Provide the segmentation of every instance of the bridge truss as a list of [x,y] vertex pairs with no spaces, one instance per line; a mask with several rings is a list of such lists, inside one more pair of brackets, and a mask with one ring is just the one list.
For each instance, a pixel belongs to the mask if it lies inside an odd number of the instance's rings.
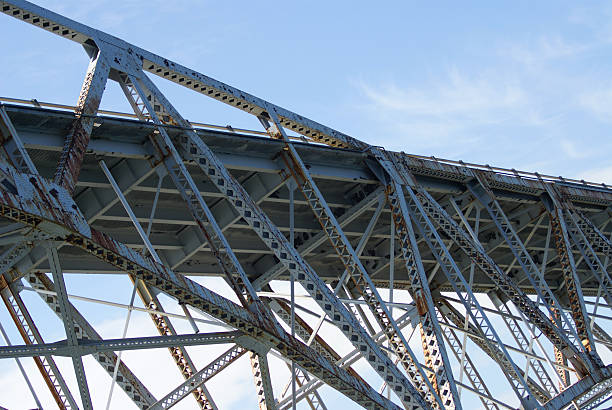
[[[190,395],[201,409],[218,408],[206,383],[244,355],[249,357],[259,408],[289,408],[296,402],[317,410],[328,408],[319,389],[325,383],[364,408],[461,408],[471,396],[486,408],[594,408],[611,398],[610,324],[612,233],[612,190],[605,185],[387,151],[349,136],[100,31],[25,1],[0,2],[2,13],[81,44],[91,59],[76,108],[6,99],[0,109],[0,135],[3,148],[0,163],[0,294],[24,342],[0,347],[0,359],[32,357],[59,408],[93,408],[90,391],[94,382],[87,378],[82,356],[91,355],[138,408],[170,408]],[[104,339],[72,302],[80,297],[68,294],[64,279],[66,272],[90,276],[93,290],[99,273],[125,275],[134,285],[129,309],[147,312],[160,336]],[[187,122],[151,79],[155,75],[258,117],[263,129],[257,132]],[[165,392],[152,392],[121,359],[121,351],[166,347],[185,382]],[[22,295],[25,291],[37,293],[64,324],[66,339],[47,343]],[[109,80],[118,83],[135,113],[128,115],[99,111],[100,101]],[[203,364],[193,361],[188,347],[224,344],[228,349]],[[280,357],[291,369],[292,376],[283,392],[270,369],[268,357]],[[223,278],[228,294],[215,293],[198,281],[203,275]],[[173,322],[181,320],[193,326],[193,333],[178,334]],[[54,358],[65,356],[71,359],[73,369],[61,368]],[[175,306],[163,308],[161,299],[180,305],[184,314],[169,313]],[[73,370],[77,389],[70,389],[64,374]],[[353,370],[357,360],[368,365],[368,375]],[[218,326],[215,332],[200,332],[201,322]],[[321,337],[333,326],[335,338]],[[290,295],[277,290],[288,282]],[[144,307],[133,306],[136,294]],[[348,343],[354,350],[342,355]],[[484,362],[492,364],[483,375]]]

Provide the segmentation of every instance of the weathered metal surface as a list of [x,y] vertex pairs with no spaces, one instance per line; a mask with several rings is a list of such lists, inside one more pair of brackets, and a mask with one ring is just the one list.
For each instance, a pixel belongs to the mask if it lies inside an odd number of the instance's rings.
[[[36,344],[42,344],[44,342],[34,322],[18,292],[13,288],[6,286],[1,293],[2,298],[25,343],[29,345]],[[51,356],[35,356],[34,360],[57,405],[61,409],[76,409],[78,406],[67,386],[65,381],[54,360]]]
[[95,47],[89,46],[91,54],[91,59],[81,91],[75,112],[76,118],[69,133],[66,137],[54,179],[56,183],[65,188],[71,195],[74,191],[93,127],[95,118],[107,81],[110,68],[103,51]]
[[[488,407],[507,406],[493,397],[466,352],[467,337],[497,364],[524,408],[560,408],[574,401],[588,409],[606,399],[610,371],[597,355],[596,345],[610,347],[607,333],[593,321],[608,317],[586,307],[610,306],[611,188],[602,184],[430,157],[387,152],[157,55],[25,1],[1,1],[1,12],[83,45],[91,61],[76,108],[46,105],[71,112],[3,105],[1,109],[0,215],[12,223],[0,222],[0,287],[17,286],[23,272],[35,288],[53,289],[46,276],[27,273],[34,268],[53,270],[59,296],[45,299],[65,322],[69,344],[13,347],[12,355],[48,352],[78,356],[87,350],[111,373],[118,356],[104,350],[127,345],[141,347],[180,342],[202,344],[215,335],[175,337],[155,297],[158,291],[240,331],[236,341],[251,352],[261,408],[276,407],[266,355],[270,348],[300,368],[299,398],[308,396],[311,407],[317,404],[317,377],[366,408],[396,408],[346,365],[363,357],[407,408],[462,407],[447,352],[448,342],[474,388],[458,384]],[[56,250],[46,263],[47,240],[62,246],[62,272],[123,273],[134,279],[164,340],[102,341],[68,301]],[[357,350],[341,359],[330,343],[312,335],[313,328],[300,317],[295,330],[312,348],[289,335],[272,314],[270,307],[284,320],[294,315],[280,302],[260,299],[256,293],[274,279],[284,279],[293,274],[326,315],[319,321],[336,325]],[[273,137],[265,140],[261,131],[242,136],[230,127],[199,126],[186,121],[144,73],[154,74],[256,116]],[[121,85],[138,121],[96,115],[108,76]],[[207,370],[197,373],[189,357],[173,346],[173,356],[187,381],[172,391],[168,405],[192,392],[201,399]],[[409,290],[411,315],[395,319],[377,290],[378,286]],[[122,363],[120,384],[138,407],[145,408],[156,400]],[[557,392],[544,365],[549,359],[533,354],[534,341],[541,349],[539,330],[552,344],[557,362],[552,364],[564,379],[562,393]],[[186,277],[190,275],[223,275],[242,307]],[[131,215],[123,216],[92,155],[102,156],[119,174],[114,189]],[[420,326],[424,365],[411,352],[401,330],[409,319]],[[394,236],[376,204],[385,186],[391,203],[382,213],[393,216]],[[296,179],[305,199],[288,198],[283,183],[288,178]],[[475,293],[496,289],[495,309],[482,307]],[[402,372],[379,344],[385,334],[408,375]],[[514,341],[502,340],[488,316],[494,315],[507,326]],[[149,222],[150,234],[136,236],[132,224]],[[517,367],[514,354],[528,357],[526,371]],[[286,205],[299,209],[287,227]],[[81,373],[79,386],[87,408],[87,388]],[[347,296],[342,300],[326,286],[332,283]],[[366,302],[375,320],[372,325],[360,305]],[[559,255],[549,249],[550,225]],[[399,236],[401,251],[396,255],[392,237]],[[466,331],[463,344],[452,332]],[[164,170],[171,177],[154,176],[155,170]],[[141,253],[143,239],[152,258]],[[351,280],[336,284],[341,272]],[[439,296],[450,289],[457,299]],[[550,208],[551,191],[560,195]],[[567,308],[575,322],[568,321]]]
[[12,194],[5,192],[0,199],[0,214],[13,220],[20,221],[38,229],[45,229],[54,233],[59,231],[58,226],[63,227],[64,241],[78,247],[111,264],[166,292],[174,297],[223,321],[243,332],[259,339],[264,339],[266,344],[270,344],[287,356],[299,361],[304,368],[335,387],[353,400],[382,408],[396,408],[392,404],[363,382],[356,380],[343,370],[336,367],[324,358],[285,333],[278,334],[276,328],[267,328],[266,321],[262,321],[232,302],[184,277],[178,276],[172,271],[118,242],[101,232],[94,230],[86,230],[90,237],[76,231],[70,232],[75,226],[61,225],[65,221],[61,218],[59,221],[43,220],[40,214],[53,215],[49,210],[29,212],[19,207],[20,201]]
[[0,347],[0,357],[30,357],[50,355],[61,356],[80,356],[98,352],[113,351],[146,349],[162,347],[170,347],[176,345],[182,345],[186,346],[195,345],[220,344],[231,343],[243,333],[236,331],[224,332],[189,335],[141,337],[136,338],[93,340],[80,340],[77,348],[70,346],[66,341],[62,341],[45,344],[38,344],[26,346],[16,346]]
[[[121,377],[117,379],[117,383],[137,407],[143,409],[155,402],[155,398],[144,385],[122,361],[119,366],[118,373]],[[73,324],[75,331],[80,339],[101,340],[101,337],[76,309],[72,306],[72,312]],[[43,273],[38,272],[25,275],[26,280],[34,289],[55,293],[55,287],[52,281]],[[118,359],[114,352],[94,352],[92,355],[107,373],[112,377],[114,372],[115,365]],[[44,295],[41,292],[40,296],[50,309],[62,319],[57,297],[48,293]]]
[[182,399],[219,373],[228,366],[246,353],[246,349],[237,345],[235,345],[200,370],[187,380],[151,406],[149,410],[160,409],[165,409],[170,408],[176,404]]

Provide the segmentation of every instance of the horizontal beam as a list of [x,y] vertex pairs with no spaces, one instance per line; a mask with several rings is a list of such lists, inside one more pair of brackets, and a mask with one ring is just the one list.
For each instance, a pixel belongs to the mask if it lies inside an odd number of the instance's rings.
[[51,343],[28,345],[17,345],[0,347],[0,358],[48,356],[79,356],[106,351],[117,351],[151,349],[178,346],[194,346],[216,344],[233,343],[235,339],[243,335],[240,331],[235,331],[222,332],[169,336],[160,336],[116,339],[96,340],[80,339],[78,346],[69,346],[65,340]]
[[[97,138],[90,141],[89,149],[96,154],[116,157],[145,159],[150,153],[146,147],[146,129],[153,131],[155,126],[118,118],[106,117],[98,117],[101,125],[94,133]],[[364,154],[348,150],[340,151],[321,146],[293,143],[303,157],[313,177],[343,181],[377,182],[363,162]],[[282,167],[270,157],[250,155],[251,151],[256,152],[280,152],[282,145],[279,141],[254,137],[244,134],[198,129],[197,133],[208,141],[213,137],[222,146],[256,147],[256,149],[246,149],[238,153],[221,152],[217,154],[227,168],[231,169],[264,172],[278,172]],[[411,165],[411,170],[421,185],[437,191],[459,194],[463,192],[463,181],[468,179],[462,167],[449,164],[439,164],[435,159],[404,154]],[[515,195],[516,199],[538,202],[538,195],[544,191],[538,179],[527,179],[514,176],[487,173],[490,179],[500,187],[505,187],[500,197],[507,198]],[[23,127],[16,123],[17,128],[26,148],[33,148],[51,151],[61,151],[63,140],[61,129],[48,128],[48,124],[33,131],[31,126]],[[612,202],[612,190],[586,185],[567,184],[573,198],[585,201],[580,203],[580,207],[609,206]],[[74,119],[74,112],[63,112],[12,105],[6,105],[8,114],[18,112],[20,116],[30,115],[34,126],[41,121],[34,120],[38,116],[51,116],[69,121]],[[109,138],[104,130],[107,123],[117,132],[117,127],[121,126],[119,133],[129,135],[135,133],[143,136],[142,140],[118,142]],[[314,163],[308,158],[318,158]],[[211,148],[215,151],[215,144],[211,143]]]
[[[52,234],[56,240],[61,240],[86,252],[162,291],[182,303],[188,304],[236,328],[266,346],[273,347],[288,359],[295,360],[304,369],[361,405],[385,408],[399,408],[381,395],[370,386],[334,364],[304,344],[289,335],[278,325],[266,320],[264,314],[255,308],[247,310],[233,302],[189,279],[178,275],[168,268],[133,250],[109,236],[92,228],[84,222],[76,206],[72,209],[71,202],[63,189],[50,184],[42,178],[19,174],[12,167],[0,163],[4,173],[19,181],[19,196],[3,189],[0,198],[0,216],[23,223],[35,229]],[[57,191],[56,196],[49,193],[53,189]]]

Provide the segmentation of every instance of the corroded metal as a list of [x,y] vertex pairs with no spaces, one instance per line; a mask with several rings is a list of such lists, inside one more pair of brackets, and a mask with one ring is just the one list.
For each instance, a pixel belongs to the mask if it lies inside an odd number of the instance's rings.
[[248,351],[239,345],[235,345],[196,373],[176,388],[150,407],[151,410],[158,409],[165,409],[170,408],[176,404],[182,399],[198,388],[203,384],[215,376],[232,363],[244,355]]
[[94,120],[104,91],[110,68],[103,51],[95,47],[91,47],[91,59],[76,107],[76,118],[71,130],[65,139],[64,145],[54,179],[57,184],[66,188],[68,192],[72,194],[76,186],[76,182],[78,178],[94,124]]
[[245,310],[232,302],[184,277],[177,276],[174,272],[96,230],[83,228],[78,221],[59,217],[55,218],[56,213],[48,209],[41,203],[40,208],[30,207],[24,210],[16,196],[7,192],[2,192],[0,199],[0,215],[42,230],[55,233],[61,232],[63,240],[115,266],[153,286],[165,291],[177,298],[240,330],[273,346],[289,358],[294,357],[298,360],[306,362],[304,366],[314,374],[358,402],[383,408],[396,408],[393,404],[381,396],[370,387],[332,364],[326,359],[284,333],[278,333],[278,328],[272,328],[253,313]]
[[[45,343],[33,320],[18,292],[12,288],[7,286],[0,293],[5,304],[25,343],[29,345]],[[51,356],[34,356],[34,360],[57,405],[61,409],[76,409],[78,406],[67,386],[65,381],[54,360]]]
[[[59,354],[72,356],[85,408],[90,406],[80,355],[89,351],[110,375],[119,359],[108,348],[167,346],[186,380],[159,402],[122,362],[117,382],[139,408],[168,407],[192,393],[202,408],[214,408],[203,383],[248,350],[260,408],[286,407],[305,396],[313,409],[320,405],[319,379],[366,408],[398,408],[349,367],[363,358],[406,408],[462,408],[458,385],[489,408],[521,405],[525,408],[562,408],[572,403],[590,409],[607,399],[611,375],[596,349],[611,344],[607,333],[596,321],[605,315],[588,307],[609,306],[612,292],[609,269],[612,190],[606,185],[418,155],[387,152],[117,38],[27,2],[0,1],[1,12],[83,45],[91,59],[76,108],[44,104],[58,111],[11,106],[0,106],[0,290],[18,289],[24,277],[64,322],[68,341],[45,345],[11,303],[7,305],[26,339],[26,345],[2,349],[3,355]],[[69,302],[59,261],[66,272],[124,273],[132,279],[161,336],[104,341]],[[244,137],[231,127],[205,126],[202,130],[186,120],[148,77],[151,73],[255,116],[268,132],[255,131]],[[235,331],[200,334],[189,310],[184,310],[196,334],[177,336],[156,295],[162,294]],[[293,275],[323,313],[315,327],[293,311],[268,286],[271,280],[283,280]],[[466,338],[498,365],[515,396],[511,405],[499,401],[467,351]],[[276,401],[266,357],[270,352],[296,364],[299,388],[295,396]],[[119,83],[139,122],[117,119],[125,114],[98,117],[99,106],[108,78]],[[181,344],[203,344],[213,341],[237,342],[233,348],[198,372]],[[102,158],[121,174],[113,187],[130,213],[128,220],[114,209],[116,199],[89,164]],[[188,278],[190,274],[223,276],[239,303],[235,303]],[[337,353],[339,345],[316,334],[323,322],[335,325],[356,350],[343,358]],[[422,364],[401,332],[409,321],[421,331]],[[472,387],[457,382],[446,350],[450,347]],[[126,222],[137,223],[147,219],[146,252]],[[303,200],[286,199],[285,180],[294,178],[304,195]],[[379,288],[407,289],[408,299],[385,301]],[[563,383],[557,390],[545,368],[546,362],[557,371]],[[493,324],[506,323],[512,339],[504,340]],[[289,202],[296,220],[286,227],[284,208]],[[399,239],[398,257],[388,240],[390,228]],[[493,295],[494,310],[480,304],[484,294]],[[554,364],[547,353],[534,354],[533,345],[554,351]],[[527,357],[526,371],[517,367],[515,354]],[[488,212],[476,211],[477,231],[470,228],[476,205]],[[396,307],[410,312],[396,318],[389,312]],[[32,273],[35,269],[54,272],[54,283],[42,273]],[[558,254],[548,258],[550,235]],[[47,383],[61,400],[58,383]],[[464,344],[453,331],[465,331]],[[390,266],[393,276],[386,280],[383,274]],[[387,208],[379,201],[386,190]],[[378,218],[381,212],[391,213],[392,218]],[[145,196],[154,194],[153,207]]]

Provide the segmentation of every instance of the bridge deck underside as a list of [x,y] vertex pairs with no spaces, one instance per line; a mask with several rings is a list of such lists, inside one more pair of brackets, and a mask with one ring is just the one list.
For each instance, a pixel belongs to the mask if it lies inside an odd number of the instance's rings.
[[[100,116],[96,121],[88,151],[85,157],[74,197],[93,227],[134,248],[142,248],[143,244],[97,162],[103,158],[125,193],[128,201],[143,226],[147,227],[159,179],[152,159],[149,138],[154,126],[136,121]],[[199,133],[206,143],[220,158],[285,235],[289,235],[289,194],[284,182],[283,166],[279,156],[284,144],[268,138],[248,136],[235,133],[200,129]],[[377,207],[375,201],[361,208],[354,209],[363,199],[379,188],[380,184],[366,165],[364,153],[309,144],[296,143],[297,148],[336,217],[352,219],[343,230],[355,247]],[[176,272],[197,276],[221,275],[216,260],[205,243],[195,244],[195,223],[170,178],[163,178],[150,240],[162,257]],[[459,174],[431,172],[433,166],[412,169],[418,180],[439,203],[448,205],[452,196],[472,225],[479,214],[479,239],[492,258],[530,294],[531,286],[486,211],[479,212]],[[42,177],[52,178],[66,134],[74,119],[74,113],[13,105],[6,108]],[[249,277],[254,280],[279,262],[267,247],[226,202],[224,198],[197,166],[187,166]],[[510,183],[494,193],[537,264],[543,259],[549,222],[547,213],[539,196],[543,191],[521,189],[518,182],[515,190]],[[385,287],[388,281],[390,225],[390,211],[385,207],[360,257],[377,286]],[[612,190],[577,187],[584,195],[574,197],[574,203],[608,238],[612,232],[611,213],[607,206],[612,202]],[[303,256],[326,282],[333,283],[345,269],[328,241],[324,240]],[[59,253],[64,271],[83,273],[122,273],[113,267],[73,247],[62,247]],[[295,233],[298,246],[311,243],[321,231],[321,226],[303,197],[295,195]],[[431,289],[449,290],[443,272],[435,270],[436,261],[428,248],[422,241],[419,246],[426,272],[432,275]],[[546,280],[553,291],[562,290],[563,276],[555,249],[551,243],[546,271]],[[599,284],[586,264],[576,252],[577,270],[585,296],[596,296]],[[396,251],[395,288],[401,288],[407,278],[401,254]],[[495,286],[476,268],[474,279],[474,290],[485,291]],[[456,247],[450,247],[451,253],[464,272],[469,271],[469,258]],[[34,261],[41,270],[50,269],[45,259]],[[2,220],[0,231],[13,223]],[[181,130],[169,128],[169,134],[174,135]],[[557,293],[564,304],[565,291]],[[278,278],[288,279],[285,272]]]

